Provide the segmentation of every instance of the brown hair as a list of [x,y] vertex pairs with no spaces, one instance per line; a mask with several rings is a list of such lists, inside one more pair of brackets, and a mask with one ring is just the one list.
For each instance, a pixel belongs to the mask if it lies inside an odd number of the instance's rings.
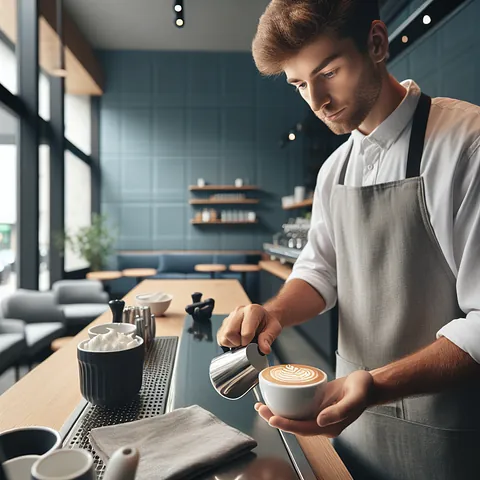
[[367,42],[372,22],[380,18],[378,0],[272,0],[261,17],[252,46],[253,57],[258,70],[264,75],[277,75],[283,71],[283,63],[317,38],[321,34],[333,34],[341,38],[351,38],[361,52],[365,52],[367,48]]

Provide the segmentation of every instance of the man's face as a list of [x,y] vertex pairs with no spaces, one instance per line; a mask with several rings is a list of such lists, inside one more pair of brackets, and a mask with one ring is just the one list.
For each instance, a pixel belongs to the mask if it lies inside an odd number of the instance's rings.
[[367,53],[361,53],[351,39],[336,39],[327,35],[323,35],[284,63],[284,70],[286,74],[288,83],[294,85],[315,114],[320,119],[336,134],[342,134],[349,133],[358,128],[369,114],[379,96],[381,89],[381,76],[377,66]]

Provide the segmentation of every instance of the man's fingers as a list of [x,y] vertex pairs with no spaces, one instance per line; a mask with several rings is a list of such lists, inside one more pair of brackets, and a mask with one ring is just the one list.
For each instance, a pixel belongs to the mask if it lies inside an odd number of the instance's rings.
[[309,420],[305,421],[293,420],[288,419],[278,416],[272,416],[269,420],[269,424],[273,427],[277,428],[286,432],[307,436],[312,435],[316,435],[320,434],[320,429],[315,420]]
[[269,354],[271,351],[271,346],[275,339],[280,335],[281,331],[281,327],[279,322],[275,321],[271,321],[267,323],[267,324],[264,330],[259,334],[258,338],[258,342],[260,350],[265,354]]
[[349,377],[350,383],[345,385],[343,396],[337,403],[326,408],[318,415],[317,420],[319,425],[323,427],[328,425],[332,425],[343,421],[350,417],[354,416],[365,408],[366,398],[368,390],[367,385],[371,377],[363,373],[353,374]]
[[346,402],[342,400],[341,402],[333,406],[326,408],[318,417],[318,426],[324,427],[338,423],[346,419],[352,411],[352,406]]
[[241,345],[241,327],[243,319],[243,307],[238,307],[225,319],[220,329],[217,334],[217,341],[219,345],[230,347],[235,347]]
[[271,417],[272,419],[273,415],[273,414],[266,405],[260,403],[256,403],[255,408],[261,417],[262,418],[268,423]]
[[267,406],[260,402],[255,404],[254,408],[259,413],[260,417],[268,423],[272,427],[291,433],[304,436],[321,435],[331,438],[336,437],[343,429],[342,425],[340,429],[338,425],[334,425],[323,428],[319,426],[315,420],[301,421],[287,419],[279,416],[275,416],[269,409]]
[[256,333],[259,326],[264,319],[265,311],[261,306],[257,305],[251,305],[243,308],[243,321],[241,325],[241,344],[245,346],[249,344],[253,339]]

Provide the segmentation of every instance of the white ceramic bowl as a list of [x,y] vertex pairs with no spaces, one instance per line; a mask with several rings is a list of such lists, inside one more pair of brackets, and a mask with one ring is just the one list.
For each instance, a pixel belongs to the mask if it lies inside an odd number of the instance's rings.
[[132,333],[136,333],[136,326],[132,324],[126,323],[105,323],[107,324],[102,324],[89,328],[88,333],[89,337],[92,338],[100,334],[108,333],[108,329],[112,329],[116,331],[127,335]]
[[17,480],[31,480],[31,470],[34,463],[39,459],[40,459],[40,455],[26,455],[11,459],[7,461],[2,464],[8,479]]
[[173,298],[173,296],[169,294],[161,292],[156,292],[154,293],[141,294],[136,296],[136,301],[138,305],[142,306],[146,306],[150,307],[151,311],[154,316],[162,316],[166,312],[170,305]]

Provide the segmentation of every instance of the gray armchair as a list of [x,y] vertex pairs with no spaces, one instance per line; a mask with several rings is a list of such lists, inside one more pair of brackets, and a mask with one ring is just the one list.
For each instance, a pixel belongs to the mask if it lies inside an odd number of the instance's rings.
[[19,364],[27,351],[27,346],[25,332],[25,322],[18,320],[0,319],[0,375],[11,367],[15,367],[17,381],[19,377]]
[[66,327],[69,334],[74,334],[81,330],[106,311],[108,310],[108,294],[104,291],[102,282],[94,280],[61,280],[53,283],[52,290],[56,303],[63,312],[65,316]]
[[[4,298],[1,304],[1,309],[3,318],[0,323],[5,328],[14,328],[15,322],[19,325],[23,325],[27,348],[24,353],[23,360],[30,365],[37,356],[47,350],[53,340],[64,335],[65,331],[65,320],[63,312],[59,309],[55,303],[53,294],[50,292],[42,292],[19,289],[9,296]],[[24,321],[19,324],[18,321]]]

